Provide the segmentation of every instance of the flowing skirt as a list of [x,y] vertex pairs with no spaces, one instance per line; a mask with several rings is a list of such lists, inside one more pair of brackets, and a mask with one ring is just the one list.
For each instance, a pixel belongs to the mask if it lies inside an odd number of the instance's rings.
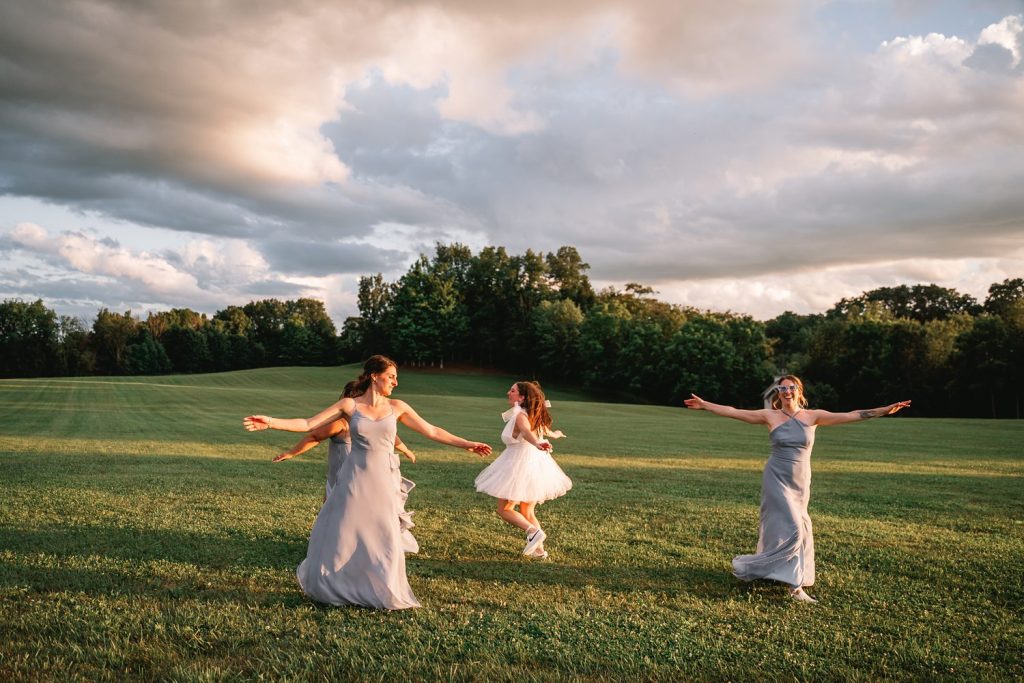
[[732,562],[734,574],[741,580],[772,579],[797,587],[813,585],[815,578],[814,546],[812,525],[808,512],[811,474],[809,460],[794,461],[772,455],[767,462],[762,479],[759,538],[755,554],[736,556]]
[[476,490],[497,498],[521,502],[535,502],[540,503],[564,495],[572,486],[572,481],[568,478],[549,453],[536,448],[529,443],[524,442],[511,445],[475,478]]

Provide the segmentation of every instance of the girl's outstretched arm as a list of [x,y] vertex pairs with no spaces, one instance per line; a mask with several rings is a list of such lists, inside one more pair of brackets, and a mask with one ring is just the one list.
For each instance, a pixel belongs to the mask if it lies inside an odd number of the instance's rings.
[[715,415],[732,418],[752,424],[768,424],[768,411],[763,409],[757,410],[746,410],[713,403],[704,400],[692,393],[690,398],[683,401],[687,408],[698,410],[705,410]]

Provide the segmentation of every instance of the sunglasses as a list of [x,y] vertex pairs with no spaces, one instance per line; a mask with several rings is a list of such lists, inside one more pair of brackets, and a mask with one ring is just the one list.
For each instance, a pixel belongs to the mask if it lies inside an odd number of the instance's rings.
[[780,393],[795,393],[798,391],[798,387],[794,385],[788,386],[783,386],[781,385],[776,387],[776,391]]

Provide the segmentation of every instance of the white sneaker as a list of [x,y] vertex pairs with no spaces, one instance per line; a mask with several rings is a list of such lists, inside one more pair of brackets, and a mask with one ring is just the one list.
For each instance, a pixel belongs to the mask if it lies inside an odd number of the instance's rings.
[[789,597],[794,600],[807,603],[816,604],[818,601],[809,595],[800,588],[789,591]]
[[547,560],[549,556],[549,553],[542,546],[538,546],[531,555],[534,559]]
[[546,539],[546,534],[542,529],[538,528],[532,533],[527,535],[527,541],[526,545],[522,551],[524,555],[529,555]]

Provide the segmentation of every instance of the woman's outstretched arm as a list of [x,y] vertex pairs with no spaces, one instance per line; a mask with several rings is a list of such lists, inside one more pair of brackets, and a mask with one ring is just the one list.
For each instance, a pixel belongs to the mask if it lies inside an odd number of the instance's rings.
[[454,435],[439,427],[433,425],[423,419],[404,401],[394,400],[393,406],[398,416],[398,420],[404,425],[437,442],[472,451],[482,456],[489,455],[492,450],[490,446],[481,442],[473,442]]
[[815,418],[815,424],[822,425],[834,425],[854,422],[891,415],[911,405],[911,401],[901,401],[877,408],[858,410],[842,413],[836,413],[818,409],[807,411]]
[[346,421],[338,419],[307,434],[289,450],[276,456],[272,462],[278,462],[292,458],[301,454],[311,449],[323,441],[339,434],[346,430]]
[[295,418],[289,419],[275,418],[263,415],[251,415],[243,418],[243,426],[248,431],[259,431],[265,429],[271,429],[296,432],[307,432],[312,431],[337,419],[345,417],[354,411],[354,400],[350,398],[344,398],[309,419]]
[[692,393],[690,398],[684,400],[684,405],[688,408],[698,410],[705,410],[715,415],[732,418],[752,424],[768,424],[767,411],[763,409],[759,410],[746,410],[713,403],[704,400]]

